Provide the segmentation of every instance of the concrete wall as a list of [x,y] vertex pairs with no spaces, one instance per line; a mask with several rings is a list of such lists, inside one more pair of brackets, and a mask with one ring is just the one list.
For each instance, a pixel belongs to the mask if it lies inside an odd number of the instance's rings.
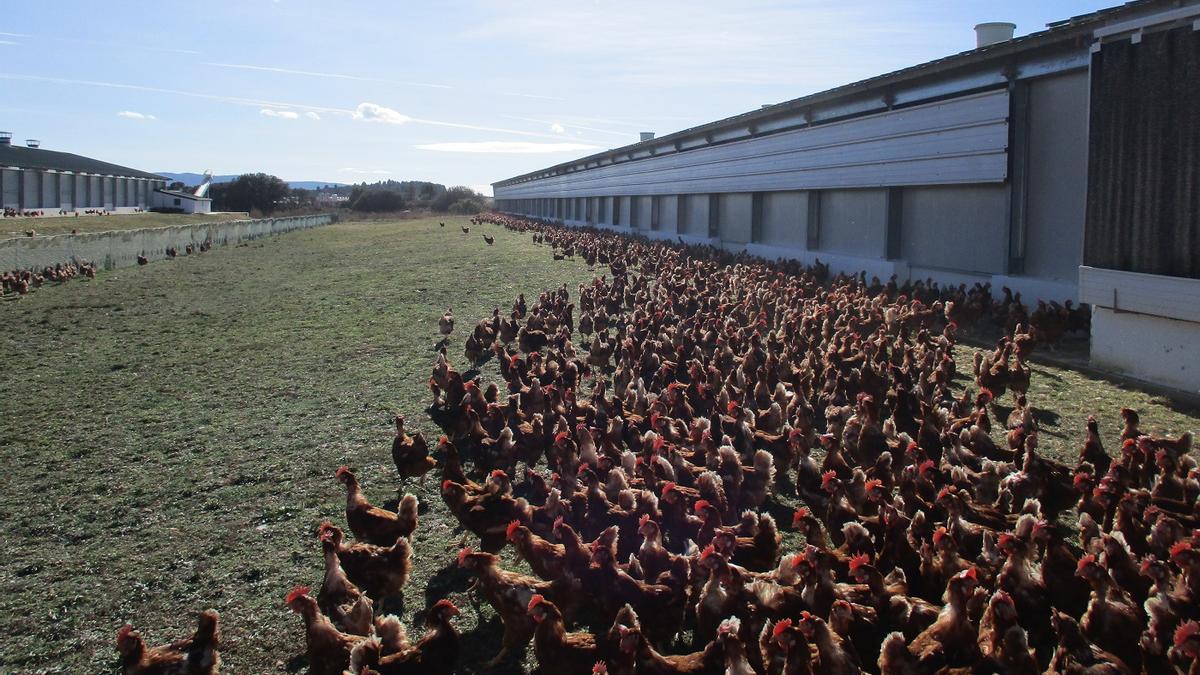
[[208,239],[214,246],[233,244],[249,239],[326,225],[335,221],[331,213],[305,216],[217,222],[165,227],[28,238],[23,237],[0,240],[0,270],[39,268],[80,259],[92,262],[107,269],[136,265],[139,253],[152,260],[165,258],[166,249],[173,246],[181,252],[188,244],[199,245]]
[[913,266],[1002,274],[1006,270],[1008,251],[1008,190],[1002,186],[949,186],[937,187],[905,188],[902,195],[901,256]]
[[1195,394],[1200,393],[1200,323],[1179,320],[1132,312],[1117,312],[1106,307],[1092,306],[1091,362],[1094,366],[1160,385],[1180,389]]
[[718,224],[720,237],[723,242],[737,244],[744,244],[751,241],[753,211],[752,210],[753,195],[749,193],[721,194],[718,199]]
[[887,190],[830,190],[821,192],[820,201],[819,250],[868,258],[884,258],[886,250]]

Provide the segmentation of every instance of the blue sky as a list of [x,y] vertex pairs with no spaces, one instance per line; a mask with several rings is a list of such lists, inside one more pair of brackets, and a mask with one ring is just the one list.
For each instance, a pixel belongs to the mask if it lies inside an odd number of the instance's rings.
[[320,2],[305,0],[218,0],[202,3],[58,1],[7,3],[0,17],[0,130],[12,131],[17,141],[39,137],[46,146],[152,171],[270,172],[288,180],[371,181],[382,179],[419,179],[484,188],[490,182],[636,140],[638,131],[670,132],[972,48],[974,23],[1012,20],[1019,35],[1041,30],[1045,23],[1117,4],[1084,0],[942,1],[920,2],[821,0],[713,2],[587,1]]

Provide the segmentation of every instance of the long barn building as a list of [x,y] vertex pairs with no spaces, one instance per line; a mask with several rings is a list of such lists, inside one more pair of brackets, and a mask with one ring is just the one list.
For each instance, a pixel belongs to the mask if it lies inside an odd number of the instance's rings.
[[499,211],[723,246],[761,255],[830,263],[832,269],[900,280],[931,277],[946,283],[990,282],[997,293],[1004,285],[1032,299],[1085,301],[1093,305],[1092,359],[1097,365],[1178,388],[1200,391],[1200,86],[1200,0],[1139,0],[1049,25],[1046,30],[1017,38],[995,34],[998,25],[980,25],[977,49],[675,133],[592,155],[492,184]]

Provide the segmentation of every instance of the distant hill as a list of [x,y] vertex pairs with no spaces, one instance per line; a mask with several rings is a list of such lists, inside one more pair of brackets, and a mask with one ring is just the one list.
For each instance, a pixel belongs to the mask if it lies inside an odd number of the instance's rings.
[[[178,181],[191,186],[199,185],[203,180],[203,174],[186,172],[181,173],[171,172],[156,172],[156,173],[173,181]],[[314,189],[326,186],[340,187],[347,184],[330,181],[288,181],[289,188]],[[213,183],[222,183],[231,182],[236,179],[239,175],[213,175]]]

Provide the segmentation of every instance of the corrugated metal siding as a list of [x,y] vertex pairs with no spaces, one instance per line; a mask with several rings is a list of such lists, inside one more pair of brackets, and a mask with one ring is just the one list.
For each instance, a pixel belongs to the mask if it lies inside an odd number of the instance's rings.
[[764,194],[761,235],[763,244],[804,248],[807,240],[808,192],[776,192]]
[[521,198],[554,195],[633,195],[760,191],[883,186],[1002,182],[1007,178],[1008,92],[999,90],[693,150],[635,162],[600,167],[494,189],[498,198]]
[[1090,155],[1084,265],[1160,275],[1200,278],[1200,85],[1200,33],[1190,26],[1144,35],[1139,45],[1125,40],[1107,43],[1093,56],[1090,129]]
[[723,242],[742,244],[751,241],[752,209],[752,194],[740,193],[738,194],[724,194],[719,197],[718,221],[720,237]]

